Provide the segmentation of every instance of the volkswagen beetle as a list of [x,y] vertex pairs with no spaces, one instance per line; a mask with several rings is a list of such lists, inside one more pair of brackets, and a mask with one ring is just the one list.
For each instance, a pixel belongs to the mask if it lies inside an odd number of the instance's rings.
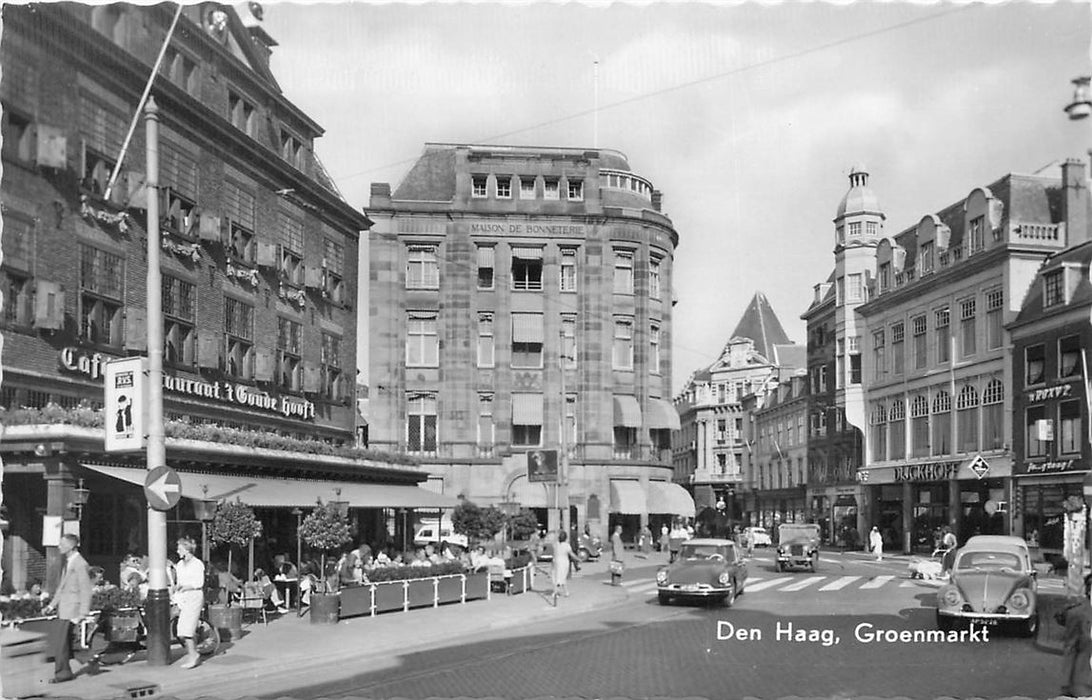
[[990,626],[1005,624],[1013,626],[1022,636],[1034,636],[1038,626],[1036,570],[1032,566],[1028,548],[1023,539],[1012,536],[974,536],[956,554],[949,583],[937,591],[937,626],[945,632],[962,622]]
[[747,575],[747,567],[742,554],[732,540],[710,538],[690,539],[681,544],[678,558],[671,564],[660,569],[656,575],[659,603],[668,604],[673,598],[717,600],[726,606],[731,606],[737,596],[743,593]]

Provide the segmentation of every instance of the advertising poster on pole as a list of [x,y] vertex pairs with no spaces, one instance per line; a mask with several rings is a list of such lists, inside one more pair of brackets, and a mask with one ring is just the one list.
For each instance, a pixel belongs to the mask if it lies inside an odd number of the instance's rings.
[[146,357],[131,357],[112,361],[105,364],[105,395],[104,399],[105,435],[105,452],[139,451],[145,449],[146,441],[147,380],[146,369]]

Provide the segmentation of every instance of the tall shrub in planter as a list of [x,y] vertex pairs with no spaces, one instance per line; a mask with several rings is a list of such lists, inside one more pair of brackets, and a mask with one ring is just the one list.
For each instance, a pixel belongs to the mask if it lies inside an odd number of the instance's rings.
[[238,500],[233,502],[223,502],[218,505],[208,535],[214,545],[226,544],[228,548],[228,571],[232,573],[232,546],[246,546],[253,539],[259,536],[262,530],[262,524],[256,518],[252,509],[246,504]]
[[512,538],[518,540],[526,539],[539,530],[539,523],[537,518],[534,513],[527,509],[522,509],[516,514],[508,517],[508,525]]
[[320,501],[314,510],[304,518],[300,526],[299,533],[300,538],[310,547],[321,551],[321,576],[325,591],[329,592],[330,588],[326,574],[326,555],[329,550],[334,550],[351,541],[351,535],[347,517],[332,502],[324,504]]
[[501,531],[505,524],[505,514],[495,507],[482,508],[470,501],[463,500],[452,512],[452,523],[456,533],[463,534],[472,540],[486,540],[494,538],[497,533]]

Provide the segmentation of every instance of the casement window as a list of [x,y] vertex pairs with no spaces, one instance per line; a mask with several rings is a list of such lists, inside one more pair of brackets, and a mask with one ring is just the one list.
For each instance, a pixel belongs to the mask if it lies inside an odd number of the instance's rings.
[[476,247],[477,263],[477,288],[481,290],[490,290],[494,288],[495,256],[495,247],[491,245],[480,245]]
[[224,187],[224,199],[225,211],[229,221],[229,234],[227,242],[227,251],[232,258],[243,263],[254,264],[256,259],[255,212],[255,199],[252,192],[229,180]]
[[344,246],[340,243],[329,238],[325,238],[323,263],[324,267],[323,282],[323,295],[326,299],[335,304],[342,304],[346,302],[345,296],[346,290],[344,279]]
[[847,354],[849,363],[849,384],[856,385],[861,383],[862,375],[862,368],[859,336],[848,336]]
[[162,275],[162,302],[164,341],[164,360],[171,363],[192,364],[196,363],[196,306],[197,296],[195,284],[166,275]]
[[1044,274],[1043,277],[1043,304],[1044,308],[1048,308],[1059,305],[1065,302],[1064,269],[1058,269]]
[[886,373],[885,358],[885,330],[880,330],[873,333],[874,374],[874,380],[881,380]]
[[536,195],[535,176],[525,175],[519,177],[519,193],[520,199],[535,199]]
[[928,358],[927,333],[927,320],[925,315],[920,315],[915,317],[911,320],[913,336],[913,345],[914,365],[915,369],[926,369]]
[[522,291],[537,291],[542,290],[543,252],[542,248],[513,246],[512,253],[511,273],[512,277],[512,289]]
[[303,376],[303,369],[301,349],[302,324],[293,320],[281,317],[278,322],[276,383],[284,389],[291,391],[298,391],[302,389]]
[[495,426],[493,413],[494,395],[490,393],[483,393],[478,395],[477,445],[481,456],[491,456],[495,442]]
[[488,195],[488,175],[472,175],[471,180],[472,185],[471,192],[473,198],[486,198]]
[[976,301],[974,297],[960,301],[960,312],[961,324],[960,328],[961,344],[961,358],[965,359],[972,356],[976,353]]
[[874,237],[878,235],[878,223],[873,221],[865,222],[866,235],[870,237]]
[[1080,340],[1080,336],[1074,335],[1061,338],[1059,342],[1058,375],[1059,379],[1080,376],[1082,373],[1082,360]]
[[1025,387],[1029,387],[1045,383],[1046,378],[1045,363],[1046,352],[1044,344],[1036,344],[1038,345],[1028,346],[1025,350]]
[[1003,290],[997,289],[986,292],[986,316],[987,350],[993,350],[1001,348],[1003,344]]
[[852,302],[859,302],[864,300],[863,275],[859,273],[852,273],[847,276],[847,301]]
[[935,343],[937,363],[944,364],[950,361],[951,350],[950,317],[950,311],[948,307],[944,307],[935,311]]
[[346,398],[343,394],[344,373],[342,368],[341,355],[341,340],[339,336],[327,333],[322,333],[320,355],[320,376],[321,384],[320,395],[330,401],[340,401]]
[[1083,433],[1081,429],[1081,401],[1065,401],[1058,404],[1059,419],[1058,423],[1059,429],[1056,438],[1058,442],[1058,455],[1079,455],[1081,451]]
[[891,276],[891,270],[890,263],[882,263],[878,269],[878,283],[880,292],[884,292],[888,290],[890,286]]
[[633,275],[634,255],[632,251],[614,250],[614,259],[613,289],[614,293],[627,294],[633,294],[634,290],[633,284],[634,280]]
[[633,370],[633,318],[615,318],[614,323],[614,331],[612,353],[612,365],[615,370]]
[[495,366],[494,315],[491,313],[479,313],[478,318],[477,367],[488,368]]
[[279,231],[280,251],[279,268],[278,272],[281,280],[295,286],[302,286],[305,281],[304,262],[304,232],[302,223],[296,218],[282,212],[279,215]]
[[905,330],[904,323],[900,322],[892,325],[891,330],[892,340],[891,344],[892,350],[892,373],[897,376],[903,374],[905,370],[905,365],[904,338]]
[[1004,446],[1005,439],[1004,387],[1001,381],[997,378],[990,380],[982,396],[983,437],[982,448],[987,450],[1000,449]]
[[80,244],[80,337],[90,343],[116,346],[122,344],[122,322],[124,270],[124,258],[84,244]]
[[[3,298],[2,319],[5,324],[15,326],[30,326],[34,319],[34,286],[33,281],[29,275],[8,269],[3,269]],[[6,239],[8,233],[5,228],[4,235]]]
[[616,459],[630,459],[634,458],[637,447],[637,428],[622,426],[614,426],[613,431],[613,454]]
[[567,198],[571,201],[580,201],[584,200],[583,183],[581,180],[568,179],[567,182]]
[[556,178],[544,178],[543,185],[543,196],[544,200],[560,200],[560,181]]
[[496,197],[502,199],[510,199],[512,195],[512,179],[510,175],[495,175],[496,189]]
[[512,434],[511,445],[522,447],[535,447],[542,445],[543,407],[543,394],[512,393]]
[[661,361],[660,350],[660,325],[656,323],[650,324],[650,341],[649,366],[651,374],[660,374],[661,371],[660,366]]
[[951,398],[946,390],[938,390],[933,398],[932,407],[932,456],[952,454],[952,445]]
[[[407,256],[406,279],[406,288],[413,289],[439,289],[439,265],[436,246],[428,245],[413,245],[408,247]],[[479,258],[483,249],[479,247]],[[493,248],[489,248],[490,253]]]
[[562,345],[561,350],[563,363],[566,368],[574,370],[577,366],[577,341],[576,332],[577,318],[575,314],[563,314],[561,318],[561,339]]
[[979,397],[974,385],[964,385],[957,398],[957,437],[960,452],[968,453],[977,451],[979,447]]
[[1039,457],[1046,456],[1048,441],[1040,438],[1045,437],[1046,413],[1045,406],[1029,406],[1025,410],[1025,428],[1026,442],[1025,451],[1027,457]]
[[911,426],[911,456],[916,457],[929,456],[929,401],[924,395],[918,395],[913,398],[910,406]]
[[932,273],[934,269],[934,243],[930,241],[922,244],[920,252],[920,259],[918,265],[919,271],[922,276]]
[[435,367],[439,365],[439,352],[438,315],[434,312],[422,312],[412,311],[408,313],[407,328],[406,363],[408,367]]
[[967,254],[972,254],[984,248],[984,216],[977,216],[969,222],[968,243]]
[[104,195],[109,178],[117,163],[116,158],[121,149],[127,130],[127,122],[123,116],[99,103],[86,95],[80,95],[80,127],[83,137],[82,164],[80,178],[80,188],[89,194],[99,197]]
[[884,461],[887,457],[886,453],[887,443],[887,422],[886,409],[883,403],[875,405],[871,414],[872,437],[871,452],[873,461]]
[[407,453],[433,455],[437,449],[438,418],[437,405],[437,398],[435,394],[416,394],[408,396],[406,436]]
[[850,238],[855,238],[860,237],[861,233],[862,227],[860,222],[852,222],[847,225],[847,233]]
[[194,156],[172,141],[164,139],[160,144],[161,226],[164,230],[192,239],[197,237],[199,222],[199,211],[196,202],[199,189],[197,160]]
[[573,292],[577,291],[577,249],[571,248],[561,248],[560,252],[561,256],[560,265],[560,291],[565,292]]
[[651,257],[649,261],[649,298],[657,300],[661,299],[661,287],[660,270],[661,260],[657,257]]
[[222,369],[231,376],[246,379],[253,377],[254,371],[254,307],[231,297],[225,297],[224,315],[225,353]]
[[906,453],[905,399],[897,396],[891,403],[888,414],[888,420],[890,440],[890,459],[897,460],[905,459]]
[[256,112],[254,104],[236,91],[228,89],[228,111],[227,118],[235,127],[251,137],[255,136]]
[[539,368],[543,367],[544,319],[543,314],[537,313],[524,313],[512,312],[512,352],[511,367],[516,368]]
[[294,134],[282,128],[280,132],[280,154],[283,159],[297,169],[303,171],[305,168],[305,146],[302,140]]

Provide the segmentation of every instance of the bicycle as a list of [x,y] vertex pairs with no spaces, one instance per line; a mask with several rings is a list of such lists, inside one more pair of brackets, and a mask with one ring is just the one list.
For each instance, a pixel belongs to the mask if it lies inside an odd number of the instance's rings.
[[[93,617],[82,620],[77,627],[74,651],[90,652],[87,663],[105,666],[124,664],[146,649],[147,629],[142,608],[130,608],[111,612],[108,616],[100,611],[93,611]],[[219,631],[207,619],[208,603],[203,605],[194,638],[199,656],[206,657],[216,654],[221,642]],[[178,610],[172,605],[170,623],[170,638],[172,644],[183,644],[177,634]],[[120,625],[120,620],[131,620],[135,617],[135,623]]]

